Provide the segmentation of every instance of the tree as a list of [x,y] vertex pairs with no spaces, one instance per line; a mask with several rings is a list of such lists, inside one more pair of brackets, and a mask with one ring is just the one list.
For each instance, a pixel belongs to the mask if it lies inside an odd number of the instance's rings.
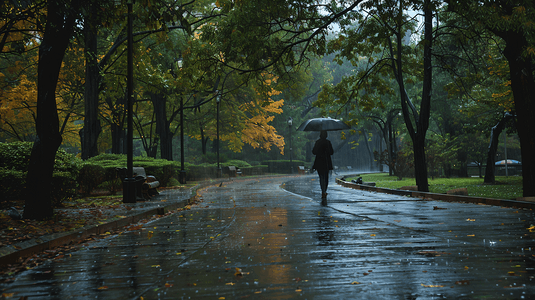
[[52,175],[56,153],[62,141],[59,131],[59,122],[56,101],[56,89],[64,55],[70,40],[74,33],[75,19],[81,4],[78,0],[65,5],[65,1],[56,1],[50,0],[47,4],[47,13],[45,30],[39,50],[37,110],[36,127],[37,137],[32,150],[27,178],[27,186],[33,188],[28,188],[26,198],[24,213],[24,218],[35,219],[41,219],[52,217],[53,213],[51,199]]
[[535,133],[532,129],[535,125],[535,91],[534,60],[535,47],[533,33],[535,14],[535,4],[530,1],[511,0],[499,1],[469,2],[448,0],[448,9],[458,14],[464,19],[472,21],[472,25],[476,28],[485,28],[501,39],[506,44],[503,53],[509,64],[511,87],[514,98],[515,111],[517,116],[516,122],[521,145],[523,172],[523,196],[535,196],[535,156]]
[[[368,111],[376,107],[384,107],[384,103],[376,95],[390,95],[395,94],[388,81],[388,75],[394,79],[396,83],[405,125],[413,143],[414,159],[416,182],[420,191],[428,191],[427,176],[427,168],[425,150],[425,139],[429,124],[432,77],[431,52],[433,40],[432,22],[435,4],[430,1],[408,1],[368,1],[362,4],[363,10],[354,26],[345,28],[338,37],[329,43],[330,51],[340,51],[339,57],[344,57],[356,64],[360,61],[360,67],[355,75],[344,80],[334,88],[324,87],[324,94],[335,94],[338,98],[330,100],[342,106],[354,101],[362,111]],[[412,45],[406,40],[407,32],[414,30],[415,22],[404,13],[410,5],[414,8],[422,8],[424,15],[424,32],[422,41],[417,45]],[[419,103],[415,105],[408,92],[408,86],[416,81],[422,82],[421,94]],[[419,63],[420,58],[424,59],[423,64]]]

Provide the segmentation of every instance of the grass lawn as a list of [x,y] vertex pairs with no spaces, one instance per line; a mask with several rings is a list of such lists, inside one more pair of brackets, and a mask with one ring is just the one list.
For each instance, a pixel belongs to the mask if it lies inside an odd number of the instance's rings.
[[[491,185],[483,183],[483,178],[472,177],[468,178],[443,178],[429,179],[429,191],[433,193],[445,193],[449,190],[460,188],[467,188],[469,196],[503,199],[515,199],[522,196],[522,177],[518,176],[496,176],[496,184]],[[378,187],[397,189],[404,186],[414,186],[416,183],[414,178],[408,178],[398,181],[396,176],[390,176],[386,173],[375,173],[371,174],[364,174],[345,179],[349,181],[361,176],[364,182],[375,182]]]

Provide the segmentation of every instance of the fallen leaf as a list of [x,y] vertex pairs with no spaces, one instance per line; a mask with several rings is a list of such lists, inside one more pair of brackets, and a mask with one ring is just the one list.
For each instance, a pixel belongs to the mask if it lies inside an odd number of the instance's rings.
[[355,281],[350,284],[360,284],[360,282]]
[[173,284],[167,283],[165,283],[165,287],[169,288],[173,286]]
[[421,286],[429,288],[444,287],[446,286],[444,285],[427,285],[421,284]]
[[97,289],[99,290],[105,290],[109,288],[106,286],[102,286]]

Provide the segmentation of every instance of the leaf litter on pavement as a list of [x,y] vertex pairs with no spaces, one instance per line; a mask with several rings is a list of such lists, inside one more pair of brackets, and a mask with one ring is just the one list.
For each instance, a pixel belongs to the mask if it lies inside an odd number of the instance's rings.
[[[20,249],[19,243],[31,240],[39,241],[46,236],[52,234],[72,232],[85,226],[98,225],[105,223],[108,219],[121,219],[133,208],[123,204],[121,197],[88,197],[67,202],[63,207],[55,209],[55,216],[51,219],[42,221],[25,219],[21,220],[12,219],[8,214],[0,209],[0,250],[9,248]],[[88,241],[108,236],[113,233],[117,234],[127,230],[140,230],[148,219],[135,224],[128,225],[113,232],[107,232],[99,236],[93,235],[86,239],[75,242],[26,257],[20,259],[15,263],[0,268],[0,282],[10,282],[15,275],[22,271],[34,268],[49,259],[61,259],[69,252],[82,248]],[[22,213],[23,201],[16,201],[12,204],[18,211]],[[187,210],[192,207],[188,205],[180,210]],[[149,240],[151,236],[150,230],[148,234]],[[158,218],[163,216],[152,216]],[[166,215],[175,212],[168,212]],[[198,202],[194,200],[192,204]]]

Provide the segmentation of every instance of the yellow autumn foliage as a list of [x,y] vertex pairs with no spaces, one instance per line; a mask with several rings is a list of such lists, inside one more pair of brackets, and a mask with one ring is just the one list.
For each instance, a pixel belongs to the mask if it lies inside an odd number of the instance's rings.
[[[4,87],[0,104],[0,126],[3,137],[10,141],[27,141],[35,132],[36,103],[37,97],[37,89],[35,81],[29,81],[26,75],[21,75],[18,84],[14,86],[6,85],[2,83]],[[5,78],[2,73],[1,80]]]

